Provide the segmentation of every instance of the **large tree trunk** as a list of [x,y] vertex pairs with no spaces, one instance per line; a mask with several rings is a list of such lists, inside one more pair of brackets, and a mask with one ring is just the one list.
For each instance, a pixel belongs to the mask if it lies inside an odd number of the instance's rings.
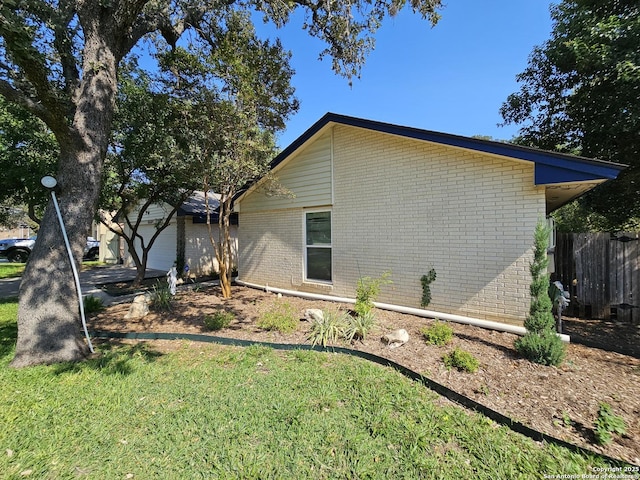
[[18,320],[18,337],[15,356],[11,364],[14,368],[43,363],[47,364],[65,361],[74,361],[85,357],[89,350],[82,335],[79,308],[71,267],[53,206],[50,204],[45,214],[36,244],[30,256],[20,286]]
[[[85,40],[83,78],[75,96],[76,102],[72,125],[67,129],[68,135],[58,135],[61,153],[57,175],[58,185],[56,190],[76,263],[79,267],[87,235],[90,231],[99,196],[103,162],[108,143],[117,85],[116,74],[117,62],[113,53],[114,49],[100,39],[106,35],[99,35],[97,30],[85,29]],[[83,337],[80,313],[71,266],[67,256],[61,230],[51,203],[41,224],[36,243],[22,278],[18,315],[18,337],[15,356],[11,365],[15,367],[80,360],[87,356],[88,347]]]

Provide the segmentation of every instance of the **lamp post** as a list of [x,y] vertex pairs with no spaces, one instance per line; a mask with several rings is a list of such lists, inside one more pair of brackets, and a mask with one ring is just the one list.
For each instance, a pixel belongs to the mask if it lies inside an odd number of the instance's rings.
[[63,236],[66,248],[74,277],[83,329],[84,331],[90,352],[94,354],[94,351],[87,328],[84,309],[84,305],[79,277],[68,238],[66,230],[57,199],[54,190],[57,184],[57,180],[51,176],[44,176],[41,180],[41,184],[50,191],[52,199],[59,223]]

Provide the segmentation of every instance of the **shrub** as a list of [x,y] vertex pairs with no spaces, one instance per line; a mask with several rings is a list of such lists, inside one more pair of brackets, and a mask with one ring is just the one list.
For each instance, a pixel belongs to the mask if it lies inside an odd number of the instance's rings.
[[84,297],[83,301],[84,309],[85,313],[89,314],[101,312],[105,310],[105,307],[102,299],[98,297],[91,295],[87,295],[89,296]]
[[517,351],[525,358],[535,363],[557,366],[563,361],[565,354],[565,345],[554,331],[540,333],[528,332],[522,337],[516,340],[514,345]]
[[323,311],[323,321],[313,320],[311,328],[308,338],[312,343],[313,346],[320,344],[325,347],[330,343],[336,343],[341,338],[345,337],[345,333],[348,323],[348,314],[344,313],[335,313]]
[[364,340],[370,331],[375,327],[376,323],[375,316],[372,311],[362,315],[356,315],[355,317],[348,315],[347,322],[344,333],[345,339],[350,342],[357,340]]
[[151,294],[151,305],[153,309],[160,310],[170,310],[172,307],[173,296],[170,291],[169,286],[166,282],[158,280],[153,287]]
[[524,323],[527,332],[524,337],[517,339],[514,345],[519,354],[531,361],[545,365],[559,365],[565,356],[565,346],[556,334],[555,329],[555,320],[552,313],[552,302],[548,294],[549,284],[547,269],[548,263],[547,252],[550,230],[543,222],[539,220],[534,233],[534,259],[530,266],[530,271],[532,279],[530,286],[531,301],[529,314]]
[[626,426],[624,420],[619,416],[613,414],[611,406],[606,403],[600,403],[598,415],[594,425],[594,432],[596,440],[599,445],[605,445],[610,443],[613,438],[611,434],[614,433],[622,435],[626,432]]
[[427,274],[422,276],[420,280],[422,285],[423,293],[421,300],[421,305],[423,308],[428,306],[431,301],[431,295],[430,284],[435,281],[437,276],[435,269],[432,268]]
[[440,346],[445,345],[450,342],[453,337],[453,329],[447,324],[443,322],[437,321],[432,325],[421,329],[420,331],[425,339],[426,343]]
[[379,278],[373,279],[370,277],[362,277],[358,279],[356,290],[356,300],[354,308],[357,316],[364,316],[370,313],[374,307],[373,303],[379,294],[382,285],[393,283],[389,280],[390,272],[384,272]]
[[228,327],[235,317],[232,312],[222,311],[217,311],[211,315],[206,315],[204,319],[204,323],[207,329],[214,331],[224,328]]
[[296,330],[299,324],[299,319],[290,303],[283,301],[277,301],[272,304],[270,309],[261,315],[257,322],[257,327],[270,331],[275,330],[281,333],[290,333]]
[[455,368],[461,371],[472,373],[476,372],[479,367],[479,364],[476,358],[468,352],[457,348],[456,348],[451,352],[443,357],[443,362],[448,369]]
[[532,279],[530,286],[530,291],[531,301],[529,314],[524,323],[525,328],[529,331],[538,333],[551,330],[555,331],[555,320],[552,313],[552,301],[548,294],[549,286],[549,277],[547,271],[549,260],[547,256],[547,251],[550,232],[549,228],[541,221],[536,225],[534,236],[534,259],[530,266],[530,271]]

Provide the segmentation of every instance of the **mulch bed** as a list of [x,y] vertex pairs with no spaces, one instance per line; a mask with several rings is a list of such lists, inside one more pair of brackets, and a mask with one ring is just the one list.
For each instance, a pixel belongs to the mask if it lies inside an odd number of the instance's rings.
[[[541,366],[520,358],[513,348],[516,335],[451,323],[455,333],[454,339],[449,345],[442,347],[426,345],[419,330],[435,320],[376,309],[378,328],[365,340],[348,347],[382,356],[422,374],[482,404],[544,433],[609,456],[640,465],[640,357],[638,353],[639,327],[631,325],[608,325],[600,322],[565,319],[566,332],[600,344],[608,349],[595,348],[575,343],[568,344],[566,360],[560,367]],[[273,294],[243,287],[234,287],[232,299],[221,299],[217,287],[198,290],[191,289],[179,291],[171,311],[152,312],[140,320],[123,320],[130,303],[115,305],[89,319],[89,329],[123,332],[207,333],[212,335],[245,340],[298,344],[308,344],[309,323],[301,320],[298,330],[288,335],[265,331],[256,326],[256,320],[278,302],[287,302],[303,317],[304,309],[348,310],[351,305],[289,297],[279,298]],[[593,426],[601,402],[606,402],[627,424],[626,434],[616,437],[612,444],[602,447],[594,444]],[[468,351],[480,361],[480,369],[474,374],[446,369],[441,358],[456,347]],[[232,311],[236,317],[228,328],[215,332],[207,332],[203,319],[218,310]],[[383,335],[399,328],[409,331],[410,341],[400,348],[390,349],[380,340]],[[184,342],[158,342],[153,343],[156,349],[178,348]]]
[[636,358],[640,358],[640,325],[613,321],[608,321],[595,319],[563,318],[563,332],[571,336],[572,342],[623,354],[632,356]]

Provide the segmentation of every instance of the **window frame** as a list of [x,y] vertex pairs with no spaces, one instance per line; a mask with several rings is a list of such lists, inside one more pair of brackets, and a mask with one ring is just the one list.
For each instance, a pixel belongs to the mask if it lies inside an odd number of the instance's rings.
[[[305,209],[303,213],[303,234],[304,280],[305,282],[329,285],[333,285],[333,220],[332,209],[327,207],[321,208]],[[330,243],[326,244],[308,244],[309,233],[307,227],[307,215],[316,213],[329,213]],[[308,258],[308,253],[310,249],[329,249],[330,253],[329,280],[315,278],[309,277]]]

